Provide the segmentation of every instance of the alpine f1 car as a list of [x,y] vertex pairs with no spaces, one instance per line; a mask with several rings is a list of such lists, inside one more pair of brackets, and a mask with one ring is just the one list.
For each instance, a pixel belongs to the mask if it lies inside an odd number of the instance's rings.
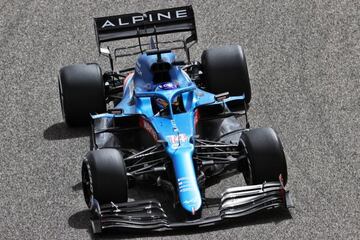
[[[90,150],[82,163],[82,184],[85,201],[92,214],[91,221],[93,232],[98,233],[108,229],[139,229],[158,230],[182,228],[189,226],[209,226],[230,218],[240,217],[262,210],[274,208],[286,208],[292,206],[288,193],[284,187],[287,182],[287,165],[281,141],[272,128],[250,128],[247,115],[251,98],[251,91],[246,60],[242,47],[236,45],[208,49],[202,53],[201,62],[191,61],[189,49],[197,40],[194,13],[191,6],[145,12],[95,18],[95,30],[99,53],[109,58],[111,71],[102,72],[98,64],[76,64],[63,67],[59,74],[59,89],[63,116],[68,126],[83,126],[91,123],[91,137]],[[164,207],[163,197],[128,201],[129,188],[150,185],[165,189],[171,200],[171,209]],[[207,197],[206,189],[223,179],[238,174],[243,174],[247,187],[236,182],[214,200]],[[114,71],[114,59],[137,54],[136,63],[130,68]],[[101,46],[106,42],[135,38],[136,45],[117,48],[110,52],[110,48]],[[174,33],[189,34],[185,39],[168,40]],[[205,216],[204,210],[215,205],[215,213]],[[183,50],[184,60],[178,60],[175,53]],[[170,217],[172,209],[175,213]]]

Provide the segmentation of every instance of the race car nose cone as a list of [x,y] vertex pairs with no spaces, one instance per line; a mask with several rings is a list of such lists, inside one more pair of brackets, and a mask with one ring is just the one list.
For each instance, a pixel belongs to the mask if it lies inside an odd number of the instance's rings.
[[177,180],[180,202],[182,207],[190,213],[194,215],[196,211],[200,209],[202,203],[200,191],[197,183],[195,171],[192,158],[192,153],[188,151],[177,151],[172,157],[175,173]]

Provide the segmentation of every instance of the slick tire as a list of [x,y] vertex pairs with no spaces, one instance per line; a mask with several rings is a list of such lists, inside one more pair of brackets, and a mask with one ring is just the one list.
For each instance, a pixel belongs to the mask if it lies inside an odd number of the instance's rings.
[[230,96],[237,96],[245,94],[245,102],[250,104],[251,96],[251,89],[246,59],[242,47],[237,45],[232,46],[227,46],[208,49],[203,52],[201,58],[202,62],[203,78],[202,82],[206,90],[212,93],[217,94],[227,92],[229,92]]
[[121,153],[116,149],[112,149],[102,149],[89,152],[83,162],[82,167],[82,183],[84,196],[86,204],[90,207],[90,200],[92,196],[98,201],[100,205],[103,204],[112,202],[117,203],[126,202],[128,197],[128,184],[126,172],[126,167]]
[[284,185],[287,183],[287,166],[282,144],[278,136],[272,128],[257,128],[256,129],[252,129],[243,132],[240,138],[244,144],[247,152],[247,163],[243,173],[245,180],[248,185],[257,184],[261,184],[265,182],[275,181],[279,181],[280,173],[282,177]]
[[67,125],[71,127],[84,126],[88,125],[90,122],[90,113],[102,113],[106,111],[105,92],[104,84],[100,67],[96,64],[75,64],[73,65],[66,66],[60,69],[58,80],[60,99],[61,106],[63,117]]

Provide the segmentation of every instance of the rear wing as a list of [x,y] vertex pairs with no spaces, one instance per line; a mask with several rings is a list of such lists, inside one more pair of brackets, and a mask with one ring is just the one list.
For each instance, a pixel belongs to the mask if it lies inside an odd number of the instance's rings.
[[101,43],[111,41],[134,38],[138,38],[140,47],[141,47],[140,38],[147,36],[180,32],[191,32],[191,34],[184,42],[184,44],[197,41],[197,37],[194,14],[192,6],[180,7],[150,11],[143,13],[134,13],[104,17],[94,18],[95,24],[95,29],[97,44],[100,50]]

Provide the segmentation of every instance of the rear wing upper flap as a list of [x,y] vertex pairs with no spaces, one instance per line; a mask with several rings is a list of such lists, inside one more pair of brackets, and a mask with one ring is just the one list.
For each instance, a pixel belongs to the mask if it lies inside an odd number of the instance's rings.
[[191,36],[186,39],[186,43],[197,41],[197,38],[194,13],[192,6],[183,6],[185,7],[180,7],[165,9],[150,11],[143,13],[134,13],[119,15],[104,17],[94,18],[96,38],[98,46],[104,42],[134,38],[138,38],[153,35],[165,34],[179,32],[184,32],[191,31]]

